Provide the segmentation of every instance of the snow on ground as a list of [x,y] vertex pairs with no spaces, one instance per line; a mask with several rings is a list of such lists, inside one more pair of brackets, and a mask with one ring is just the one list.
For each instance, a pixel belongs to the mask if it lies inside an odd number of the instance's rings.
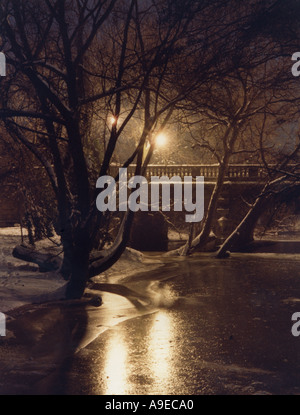
[[[19,227],[13,227],[11,228],[0,228],[0,312],[5,312],[23,305],[33,303],[40,302],[47,298],[51,299],[50,294],[57,293],[65,285],[65,281],[60,278],[55,272],[43,273],[39,273],[37,265],[25,262],[17,259],[12,256],[13,247],[21,243],[21,232]],[[45,247],[45,241],[40,245]],[[26,240],[26,232],[25,237]]]
[[174,230],[169,230],[168,233],[168,237],[169,241],[187,241],[188,239],[188,234],[184,232],[181,232],[181,233]]
[[[67,283],[56,272],[40,273],[37,265],[25,262],[17,259],[12,256],[13,247],[21,243],[21,231],[19,227],[13,227],[11,228],[0,228],[0,312],[5,313],[15,308],[28,304],[50,301],[62,298]],[[96,280],[112,283],[120,283],[122,279],[138,273],[155,269],[160,266],[162,262],[153,258],[150,258],[139,252],[131,249],[127,249],[119,261],[111,268],[102,275]],[[61,253],[61,247],[54,245],[47,239],[38,243],[36,248],[44,252],[49,250],[55,254]],[[54,238],[58,244],[58,238]]]

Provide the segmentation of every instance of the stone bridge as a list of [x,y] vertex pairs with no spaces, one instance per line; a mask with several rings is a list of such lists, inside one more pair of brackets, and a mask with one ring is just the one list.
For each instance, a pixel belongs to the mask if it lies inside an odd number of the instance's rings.
[[[263,185],[266,172],[262,166],[257,164],[231,164],[228,169],[218,207],[213,230],[217,236],[221,239],[225,237],[231,232],[244,216],[248,209],[247,202],[254,200],[259,193]],[[137,249],[148,251],[157,251],[167,249],[168,243],[168,230],[174,229],[183,233],[187,233],[190,229],[190,225],[185,222],[186,211],[180,212],[174,212],[171,207],[171,212],[137,212],[136,214],[131,241],[131,246]],[[177,176],[182,179],[186,176],[191,176],[195,179],[198,176],[204,176],[205,181],[204,190],[205,195],[204,200],[204,207],[206,212],[211,195],[218,176],[218,172],[219,168],[218,164],[203,164],[199,165],[149,165],[144,175],[149,183],[152,176],[160,177],[165,176],[169,178]],[[7,226],[19,221],[19,215],[11,209],[11,205],[7,200],[3,200],[0,204],[0,226]],[[118,174],[120,166],[116,165],[111,165],[108,174],[114,177]],[[136,166],[132,165],[127,168],[128,175],[128,179],[135,175]],[[199,231],[201,226],[201,222],[195,225],[195,232]]]
[[[248,203],[254,200],[261,190],[264,183],[266,172],[262,166],[257,164],[231,164],[228,169],[218,206],[213,228],[214,232],[218,238],[223,239],[227,237],[248,211]],[[138,212],[136,215],[131,238],[131,246],[136,249],[147,251],[153,251],[166,250],[168,245],[168,229],[178,230],[183,233],[189,232],[190,224],[185,223],[185,218],[186,212],[175,212],[171,210],[170,212]],[[191,176],[195,179],[198,176],[204,176],[205,183],[204,188],[204,197],[205,213],[208,206],[209,201],[218,176],[219,164],[212,165],[208,164],[204,165],[149,165],[144,176],[149,182],[152,176],[160,177],[164,176],[170,178],[177,176],[183,180],[185,176]],[[132,165],[127,169],[128,179],[135,175],[136,166]],[[110,175],[114,177],[118,174],[119,166],[111,166],[110,171]],[[201,223],[195,225],[196,232],[200,230]]]

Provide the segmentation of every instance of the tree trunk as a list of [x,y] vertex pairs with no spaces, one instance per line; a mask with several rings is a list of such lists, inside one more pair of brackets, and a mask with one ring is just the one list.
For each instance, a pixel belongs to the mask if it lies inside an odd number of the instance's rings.
[[104,272],[116,263],[126,249],[127,244],[130,237],[130,233],[134,216],[134,212],[128,211],[125,216],[120,227],[120,229],[116,239],[112,247],[106,250],[99,253],[99,255],[92,259],[90,262],[88,278],[90,279]]
[[70,279],[67,286],[66,295],[66,299],[79,299],[83,296],[86,285],[88,279],[89,261],[89,251],[83,244],[79,244],[73,251],[70,260]]
[[15,247],[12,254],[16,258],[23,260],[27,262],[31,262],[37,264],[39,267],[39,271],[42,272],[56,271],[60,269],[62,261],[59,257],[49,254],[45,254],[35,251],[35,249],[22,245]]
[[220,248],[216,255],[217,258],[223,258],[229,255],[227,251],[239,251],[243,247],[247,245],[253,241],[253,232],[256,224],[260,216],[265,208],[267,204],[270,200],[270,196],[262,197],[257,198],[254,204],[251,208],[247,214],[237,227],[227,239]]
[[212,228],[213,223],[215,216],[218,202],[222,189],[225,177],[228,167],[228,157],[225,157],[220,167],[219,172],[216,184],[212,193],[203,227],[199,235],[193,240],[189,249],[185,251],[189,254],[197,250],[201,251],[208,241]]
[[64,264],[65,268],[64,272],[69,273],[70,277],[67,287],[66,294],[66,299],[80,299],[84,293],[84,292],[88,278],[89,266],[90,247],[89,234],[87,230],[79,228],[75,230],[76,235],[73,241],[73,245],[69,245],[67,251],[64,251]]

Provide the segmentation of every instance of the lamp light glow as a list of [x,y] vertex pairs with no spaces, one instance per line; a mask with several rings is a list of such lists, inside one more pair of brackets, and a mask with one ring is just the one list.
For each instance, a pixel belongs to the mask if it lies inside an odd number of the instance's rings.
[[167,141],[167,136],[163,133],[159,133],[161,134],[158,134],[155,140],[156,144],[158,147],[162,147],[166,146],[168,139]]

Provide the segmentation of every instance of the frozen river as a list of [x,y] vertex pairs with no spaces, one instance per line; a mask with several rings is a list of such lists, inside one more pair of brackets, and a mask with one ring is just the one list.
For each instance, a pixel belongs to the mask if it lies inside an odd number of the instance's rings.
[[[155,305],[153,309],[135,310],[129,303],[114,310],[114,297],[101,308],[46,310],[37,310],[29,315],[21,317],[34,328],[37,320],[57,321],[44,335],[39,347],[28,339],[27,353],[31,354],[31,360],[14,372],[8,370],[6,386],[2,386],[2,391],[13,392],[21,388],[22,378],[27,379],[27,385],[22,393],[128,395],[172,394],[177,395],[220,394],[300,394],[300,337],[292,337],[292,314],[300,311],[300,254],[235,254],[232,258],[219,261],[207,255],[167,264],[164,268],[126,280],[127,287],[141,292],[150,291]],[[66,350],[73,351],[91,331],[102,325],[106,330],[74,354],[65,355]],[[106,326],[102,316],[114,312],[119,324]],[[26,335],[22,335],[21,342],[25,343]],[[17,378],[19,387],[14,383]]]

